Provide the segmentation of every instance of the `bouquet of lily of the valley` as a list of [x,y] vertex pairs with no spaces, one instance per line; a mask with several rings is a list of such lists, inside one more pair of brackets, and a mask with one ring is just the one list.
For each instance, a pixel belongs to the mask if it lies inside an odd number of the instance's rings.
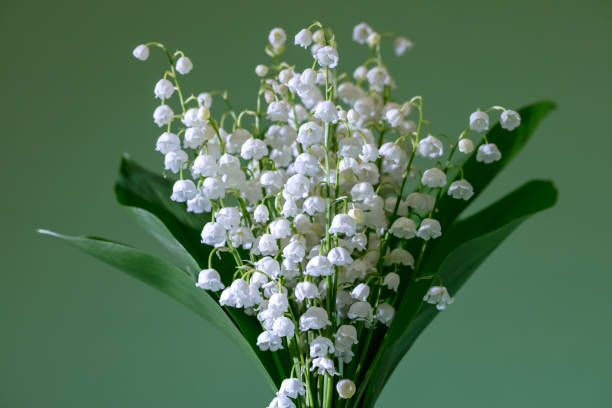
[[364,62],[349,74],[338,71],[341,56],[333,31],[317,22],[295,34],[294,43],[312,55],[312,65],[300,68],[282,60],[287,38],[284,29],[272,29],[265,50],[271,61],[254,67],[258,82],[256,107],[239,111],[232,106],[225,90],[191,94],[181,87],[180,77],[192,71],[192,61],[181,51],[171,52],[160,42],[140,45],[132,52],[137,59],[147,60],[151,48],[162,50],[170,64],[153,90],[160,103],[152,116],[162,131],[155,148],[163,155],[166,175],[147,171],[124,157],[115,190],[118,203],[130,207],[143,226],[172,251],[173,259],[165,260],[134,248],[104,239],[70,237],[48,232],[122,270],[175,298],[229,336],[257,365],[276,393],[268,407],[372,407],[395,367],[428,323],[451,303],[457,290],[502,240],[528,216],[553,205],[557,194],[550,181],[531,181],[476,214],[456,220],[469,203],[522,148],[542,118],[555,106],[549,102],[537,103],[516,111],[499,106],[477,109],[466,117],[466,127],[446,134],[437,133],[429,121],[422,96],[397,101],[392,94],[396,82],[383,63],[381,44],[390,39],[397,57],[410,50],[413,44],[405,37],[378,33],[363,22],[354,28],[353,39],[365,48]]

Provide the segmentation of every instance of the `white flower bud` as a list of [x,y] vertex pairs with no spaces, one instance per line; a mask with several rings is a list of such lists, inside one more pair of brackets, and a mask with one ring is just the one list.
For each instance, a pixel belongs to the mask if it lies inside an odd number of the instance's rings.
[[266,65],[260,64],[255,67],[255,74],[259,77],[264,77],[268,74],[269,70],[269,69]]
[[467,138],[463,138],[458,142],[458,147],[460,152],[465,154],[469,154],[473,152],[474,148],[473,142],[469,139]]
[[367,43],[370,48],[373,48],[379,44],[381,39],[381,35],[380,34],[375,32],[371,32],[368,36],[367,39]]
[[385,286],[389,289],[397,292],[400,282],[400,277],[397,273],[391,272],[386,275],[383,281],[383,286]]
[[142,44],[141,44],[134,48],[134,49],[132,53],[134,57],[142,61],[146,61],[148,59],[149,55],[149,49],[146,45]]
[[354,395],[356,391],[356,387],[353,381],[346,379],[341,379],[336,385],[336,389],[340,398],[343,399],[349,399]]
[[313,41],[320,44],[324,42],[325,41],[325,37],[323,31],[321,30],[317,30],[313,35]]
[[214,269],[205,269],[200,271],[196,285],[196,287],[207,290],[213,291],[215,292],[221,290],[225,287],[221,281],[219,273]]
[[208,108],[206,109],[210,109],[212,106],[213,99],[211,94],[206,92],[201,92],[203,93],[198,94],[197,99],[199,105]]
[[469,200],[474,194],[472,185],[465,179],[454,181],[454,182],[450,184],[448,191],[448,195],[452,196],[453,198],[458,199]]
[[154,92],[155,96],[159,99],[167,99],[171,97],[174,91],[174,86],[169,80],[165,79],[160,79],[156,84],[154,88]]
[[367,75],[368,69],[364,66],[359,66],[354,70],[353,74],[353,78],[358,81],[364,81],[367,79]]
[[502,128],[511,131],[520,125],[521,120],[520,116],[516,111],[510,110],[506,110],[502,112],[500,117],[500,121]]
[[404,37],[397,37],[394,42],[394,51],[396,55],[397,56],[401,56],[407,51],[411,50],[413,47],[413,43],[409,40]]
[[441,141],[433,136],[430,135],[418,142],[417,153],[422,156],[427,158],[434,159],[443,156],[443,145]]
[[422,176],[421,182],[426,186],[433,188],[440,187],[444,187],[447,182],[446,174],[441,170],[437,168],[432,168],[425,171]]
[[497,161],[501,159],[501,153],[495,144],[490,143],[488,144],[484,144],[479,147],[476,158],[477,161],[486,163],[487,164]]
[[185,202],[195,197],[196,193],[196,187],[192,180],[177,180],[173,186],[173,192],[171,196],[171,200],[178,202]]
[[422,221],[417,233],[417,237],[427,240],[441,236],[441,225],[437,220],[429,218],[422,219]]
[[270,31],[268,38],[269,42],[273,47],[274,49],[278,49],[282,47],[285,43],[287,37],[285,31],[281,28],[275,28]]
[[168,132],[164,132],[157,140],[156,145],[156,150],[165,155],[172,151],[176,151],[180,149],[180,140],[177,135]]
[[189,58],[185,56],[181,56],[176,62],[176,71],[183,75],[185,75],[189,73],[193,68],[193,66],[192,62]]
[[376,91],[382,92],[385,84],[387,84],[389,80],[389,76],[387,70],[383,67],[377,66],[370,69],[367,74],[367,78],[371,88]]
[[415,237],[417,232],[416,227],[414,221],[408,218],[404,217],[400,217],[395,220],[392,225],[389,231],[391,234],[399,238],[406,239],[410,239]]
[[365,44],[367,41],[369,36],[373,31],[371,27],[367,24],[362,22],[362,23],[357,24],[354,28],[352,37],[354,41],[360,44]]
[[319,48],[316,52],[316,58],[320,66],[327,66],[333,69],[338,65],[338,59],[339,61],[338,53],[336,49],[330,46],[326,46]]
[[439,286],[432,286],[429,290],[425,296],[424,301],[430,304],[435,304],[438,310],[444,310],[446,307],[454,302],[454,299],[450,297],[446,288]]
[[295,35],[294,44],[302,47],[305,48],[309,47],[312,43],[313,39],[313,35],[310,31],[306,29],[302,29]]
[[320,307],[312,306],[305,313],[301,315],[299,321],[300,331],[315,330],[319,330],[332,324],[329,320],[328,315],[326,310]]
[[489,118],[486,112],[480,111],[476,111],[471,114],[469,118],[469,125],[471,130],[478,132],[483,132],[488,130],[489,126]]
[[153,114],[154,121],[157,126],[161,127],[167,125],[173,119],[174,113],[172,109],[167,105],[159,105],[155,110]]
[[226,240],[226,231],[224,227],[220,224],[216,222],[207,222],[204,227],[201,234],[202,239],[202,243],[216,247],[220,247],[224,245]]

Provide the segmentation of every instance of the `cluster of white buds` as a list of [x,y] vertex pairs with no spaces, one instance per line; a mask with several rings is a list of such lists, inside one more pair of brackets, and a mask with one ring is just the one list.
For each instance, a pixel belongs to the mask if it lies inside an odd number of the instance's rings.
[[[233,111],[225,92],[215,91],[184,97],[176,74],[188,74],[194,65],[180,50],[171,55],[161,43],[140,44],[133,53],[137,59],[147,60],[150,45],[162,48],[172,64],[154,88],[154,95],[162,101],[153,114],[156,125],[165,128],[155,147],[164,157],[165,170],[179,174],[171,195],[172,200],[186,203],[186,210],[195,214],[210,213],[210,221],[202,224],[202,243],[213,247],[207,269],[200,272],[196,286],[219,294],[220,305],[240,309],[258,319],[263,330],[256,341],[261,350],[287,349],[295,361],[290,377],[284,380],[270,407],[328,406],[332,398],[351,398],[358,388],[363,362],[374,330],[386,330],[393,320],[403,281],[413,277],[421,261],[405,248],[409,240],[420,240],[423,246],[443,233],[435,215],[436,204],[442,194],[467,201],[474,193],[470,182],[462,178],[449,184],[446,176],[450,168],[462,168],[455,158],[457,151],[467,157],[474,151],[476,142],[468,137],[489,130],[489,112],[501,110],[501,126],[511,131],[521,123],[518,113],[496,106],[470,114],[468,125],[455,141],[434,134],[428,121],[423,119],[423,99],[418,95],[404,102],[393,101],[390,90],[396,85],[381,58],[381,42],[390,36],[396,55],[402,55],[413,46],[405,37],[379,34],[363,22],[353,30],[353,40],[370,48],[370,56],[349,75],[337,73],[340,57],[333,31],[317,22],[295,34],[294,45],[311,50],[313,66],[301,70],[280,60],[288,39],[284,30],[276,27],[269,33],[266,52],[275,62],[254,67],[260,82],[256,110]],[[231,283],[213,267],[214,252],[230,252],[237,266]],[[453,301],[443,286],[432,286],[423,300],[442,310]],[[477,149],[477,160],[488,163],[501,159],[500,151],[484,137]],[[210,114],[214,97],[221,97],[225,103],[218,120]],[[174,110],[168,104],[174,96]]]

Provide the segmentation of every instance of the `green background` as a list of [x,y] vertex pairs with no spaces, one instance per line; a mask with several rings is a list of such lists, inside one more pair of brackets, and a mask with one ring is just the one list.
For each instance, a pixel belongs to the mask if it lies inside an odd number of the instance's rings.
[[488,260],[457,297],[457,302],[434,322],[399,366],[377,406],[540,407],[609,407],[612,403],[612,355],[610,231],[610,152],[612,3],[608,1],[397,1],[306,2],[162,1],[4,1],[0,4],[2,159],[0,322],[0,407],[202,407],[206,406],[265,407],[273,394],[235,347],[185,308],[138,282],[59,242],[34,234],[38,226],[73,234],[93,233],[160,252],[155,243],[136,227],[128,211],[115,204],[112,189],[121,152],[127,152],[151,169],[162,169],[161,156],[152,149],[159,130],[152,124],[153,86],[163,70],[164,58],[156,51],[146,64],[130,57],[133,46],[153,39],[184,50],[196,64],[185,85],[190,90],[230,89],[234,104],[244,107],[255,100],[254,64],[268,61],[263,51],[269,29],[282,25],[291,37],[315,18],[333,26],[340,42],[341,68],[352,69],[365,50],[350,41],[351,26],[365,19],[377,30],[398,32],[412,38],[417,46],[407,57],[386,59],[399,85],[396,95],[401,99],[418,94],[425,96],[425,113],[439,132],[458,133],[473,108],[495,104],[517,107],[549,97],[560,107],[546,120],[528,146],[474,205],[480,207],[531,178],[553,178],[561,192],[559,205],[522,225]]

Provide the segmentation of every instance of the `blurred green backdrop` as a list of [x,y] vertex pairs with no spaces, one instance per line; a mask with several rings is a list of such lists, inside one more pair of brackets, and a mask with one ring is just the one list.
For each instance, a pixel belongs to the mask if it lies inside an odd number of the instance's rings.
[[474,107],[496,104],[518,107],[547,97],[559,103],[559,109],[544,122],[533,141],[474,206],[481,206],[532,178],[553,178],[562,192],[558,206],[526,222],[496,251],[457,297],[456,303],[438,318],[403,361],[377,406],[538,407],[609,407],[612,403],[612,356],[610,230],[610,100],[612,64],[612,3],[608,1],[396,1],[306,2],[164,1],[3,1],[0,6],[2,157],[2,266],[0,290],[0,407],[202,407],[206,406],[265,407],[272,392],[232,345],[190,312],[157,292],[66,246],[33,233],[38,226],[74,234],[95,233],[159,252],[154,242],[135,226],[128,212],[115,204],[112,189],[121,152],[127,152],[151,169],[161,169],[161,156],[152,150],[159,131],[152,123],[153,86],[164,68],[162,55],[155,52],[146,64],[131,58],[131,49],[140,42],[159,40],[190,55],[196,67],[185,85],[192,90],[230,89],[235,105],[252,104],[256,87],[253,66],[268,59],[262,52],[269,29],[281,25],[291,35],[317,18],[333,26],[340,41],[341,67],[348,69],[362,57],[363,49],[350,41],[351,26],[365,19],[377,30],[404,33],[417,44],[412,53],[400,59],[389,56],[389,65],[399,84],[397,96],[425,95],[426,114],[438,130],[452,134],[460,130]]

